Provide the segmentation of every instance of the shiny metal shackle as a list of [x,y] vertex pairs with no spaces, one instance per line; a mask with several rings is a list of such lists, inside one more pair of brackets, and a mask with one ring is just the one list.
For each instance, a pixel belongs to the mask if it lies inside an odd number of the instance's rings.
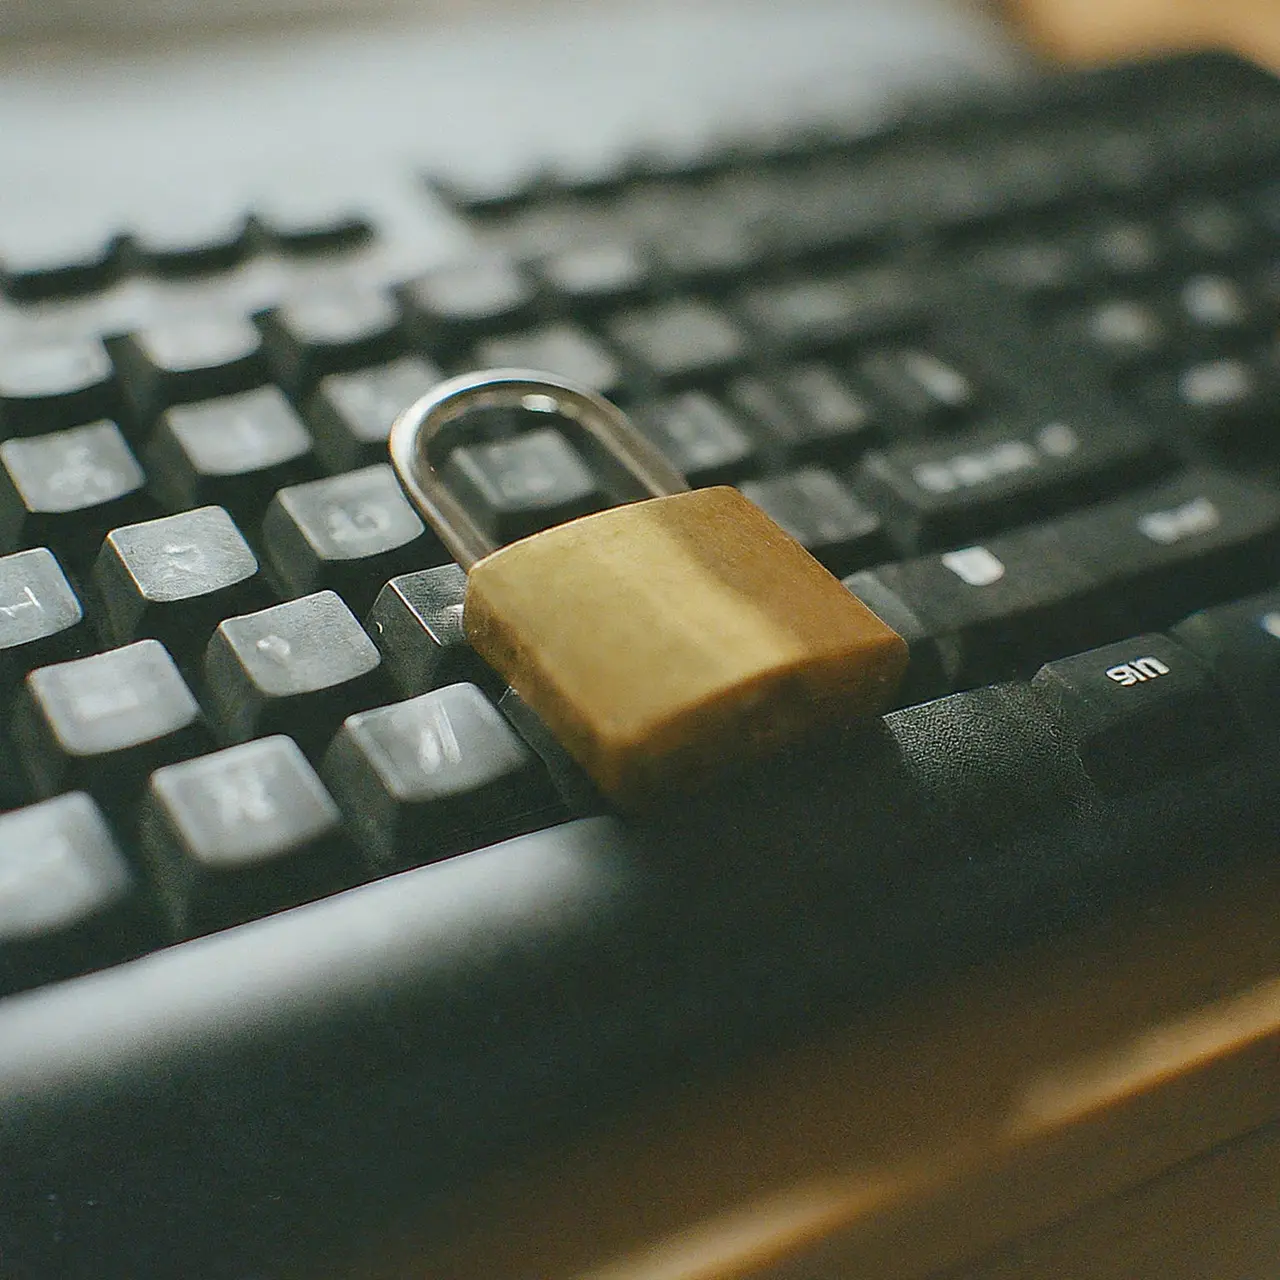
[[460,375],[441,383],[398,416],[389,434],[391,462],[408,497],[464,571],[498,548],[448,488],[436,468],[433,454],[443,430],[478,408],[520,409],[557,415],[578,439],[604,453],[636,485],[635,497],[662,497],[690,489],[684,477],[636,428],[619,408],[592,390],[549,374],[519,369],[498,369]]

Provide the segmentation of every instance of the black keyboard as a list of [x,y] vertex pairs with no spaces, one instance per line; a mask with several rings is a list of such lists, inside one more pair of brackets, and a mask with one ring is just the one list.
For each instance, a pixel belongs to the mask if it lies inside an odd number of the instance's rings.
[[[362,272],[377,221],[334,211],[255,212],[212,227],[141,226],[93,243],[0,256],[8,339],[0,349],[0,1206],[0,1273],[8,1276],[247,1276],[424,1188],[452,1189],[493,1161],[589,1124],[643,1090],[810,1032],[926,971],[953,966],[1274,838],[1280,667],[1280,86],[1261,72],[1217,54],[1039,81],[918,110],[873,135],[826,133],[669,161],[623,157],[607,172],[530,174],[486,188],[433,178],[486,255],[406,280]],[[912,665],[897,711],[821,739],[700,799],[629,821],[612,814],[526,708],[467,648],[460,626],[463,577],[405,499],[384,456],[392,418],[446,373],[496,365],[546,368],[608,393],[696,484],[736,484],[909,641]],[[486,421],[448,457],[446,476],[499,541],[608,505],[610,483],[544,419]],[[181,302],[120,327],[122,295],[177,282]]]

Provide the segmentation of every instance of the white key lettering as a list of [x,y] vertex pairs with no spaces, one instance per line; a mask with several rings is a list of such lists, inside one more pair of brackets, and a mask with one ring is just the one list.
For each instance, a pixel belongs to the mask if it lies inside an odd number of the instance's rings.
[[990,585],[1004,577],[1005,568],[1001,561],[985,547],[975,546],[946,553],[941,556],[941,563],[968,585],[980,587]]
[[457,765],[462,759],[461,748],[446,709],[437,703],[431,709],[428,724],[420,729],[418,740],[417,759],[419,767],[428,775],[436,773],[448,765]]
[[1109,668],[1105,673],[1108,678],[1123,687],[1129,687],[1170,674],[1170,668],[1160,660],[1149,655]]
[[1140,517],[1137,522],[1138,530],[1152,541],[1162,545],[1173,545],[1187,538],[1212,531],[1221,525],[1221,516],[1217,508],[1209,499],[1201,496],[1171,510],[1152,512]]
[[23,598],[12,604],[0,606],[0,613],[9,618],[13,618],[19,613],[34,607],[37,611],[43,612],[43,606],[28,584],[23,589]]

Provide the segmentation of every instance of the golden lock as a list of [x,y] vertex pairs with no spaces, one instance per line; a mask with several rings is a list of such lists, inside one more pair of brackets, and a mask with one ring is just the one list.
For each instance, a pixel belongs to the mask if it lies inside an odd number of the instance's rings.
[[[880,713],[888,706],[907,667],[907,644],[794,540],[734,488],[693,490],[615,406],[594,393],[545,374],[503,370],[451,379],[412,406],[397,421],[389,438],[392,460],[408,495],[469,575],[462,622],[469,642],[527,703],[610,799],[631,810],[691,789],[822,727]],[[441,483],[431,459],[442,432],[481,407],[514,407],[557,414],[597,457],[602,451],[641,499],[573,520],[495,550],[465,508]]]

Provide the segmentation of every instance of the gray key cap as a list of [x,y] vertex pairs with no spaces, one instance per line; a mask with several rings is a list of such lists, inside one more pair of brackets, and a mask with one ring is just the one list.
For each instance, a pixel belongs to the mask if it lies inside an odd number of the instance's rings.
[[9,440],[0,445],[0,550],[11,550],[23,544],[48,544],[74,564],[94,555],[105,532],[112,526],[144,518],[154,510],[143,493],[144,473],[116,425],[105,421],[41,436]]
[[78,654],[86,642],[84,616],[81,604],[53,554],[46,548],[36,548],[0,558],[0,695],[6,698],[13,685],[34,668],[70,659]]
[[20,691],[14,716],[14,736],[27,771],[39,795],[49,795],[68,788],[86,788],[108,810],[126,806],[155,767],[205,751],[210,744],[195,700],[163,645],[150,638],[118,649],[32,671]]
[[575,324],[564,323],[503,337],[486,339],[476,346],[476,358],[479,366],[535,369],[552,373],[583,384],[605,395],[615,394],[622,380],[622,373],[615,359],[604,350],[596,340]]
[[384,464],[279,490],[263,520],[263,539],[270,566],[288,594],[299,595],[325,588],[337,591],[356,613],[365,613],[381,586],[394,575],[419,566],[447,561],[446,552],[408,503],[389,464]]
[[118,644],[149,636],[163,641],[171,653],[184,662],[202,653],[215,626],[224,618],[267,605],[270,599],[255,555],[229,515],[221,507],[206,507],[116,529],[106,537],[93,569],[93,582],[104,611],[99,626],[109,642]]
[[317,453],[329,471],[344,471],[386,459],[388,433],[398,414],[433,388],[444,377],[436,366],[418,357],[406,357],[388,364],[324,378],[309,404],[307,416],[314,433]]
[[123,378],[128,397],[137,415],[147,422],[172,404],[199,401],[252,389],[266,379],[262,335],[247,317],[207,315],[173,319],[138,331],[112,343],[112,353]]
[[466,574],[453,563],[395,577],[382,588],[367,619],[367,627],[381,651],[388,672],[401,694],[412,696],[449,683],[463,680],[491,684],[497,679],[467,642],[463,625],[463,606],[466,589]]
[[605,502],[600,485],[575,449],[555,429],[545,428],[493,443],[461,446],[452,451],[441,472],[455,494],[467,505],[483,528],[500,543],[529,535],[541,529],[599,509]]
[[829,470],[816,467],[807,467],[787,474],[739,485],[742,492],[836,575],[883,561],[890,551],[879,516],[851,494]]
[[691,298],[674,301],[642,310],[623,312],[607,324],[609,336],[634,361],[641,371],[666,383],[697,382],[728,371],[742,362],[747,356],[747,340],[733,320],[721,309],[706,301]]
[[308,432],[277,387],[266,387],[246,393],[168,409],[158,424],[146,456],[156,492],[173,509],[212,504],[226,507],[236,518],[254,522],[277,488],[311,478],[315,469]]
[[751,472],[756,460],[756,445],[737,420],[717,399],[703,392],[687,392],[668,401],[661,402],[637,420],[638,427],[695,486],[731,482]]
[[542,764],[474,684],[455,684],[413,699],[353,716],[346,722],[324,758],[322,774],[368,846],[375,862],[385,865],[417,865],[472,848],[498,836],[535,828],[554,815],[557,802]]
[[94,338],[68,338],[61,340],[0,344],[0,437],[49,431],[98,418],[114,416],[118,404],[114,366],[102,342]]
[[77,791],[0,816],[0,994],[64,977],[125,958],[150,940],[142,924],[137,881],[97,806],[88,795]]
[[385,700],[386,689],[378,649],[340,598],[331,591],[323,591],[254,613],[225,620],[216,630],[205,655],[205,686],[210,706],[226,738],[235,742],[274,732],[288,732],[311,756],[320,752],[345,717]]
[[180,933],[203,931],[232,924],[319,896],[355,879],[338,809],[297,745],[288,737],[278,736],[249,742],[158,770],[152,776],[142,815],[142,849],[173,926]]

